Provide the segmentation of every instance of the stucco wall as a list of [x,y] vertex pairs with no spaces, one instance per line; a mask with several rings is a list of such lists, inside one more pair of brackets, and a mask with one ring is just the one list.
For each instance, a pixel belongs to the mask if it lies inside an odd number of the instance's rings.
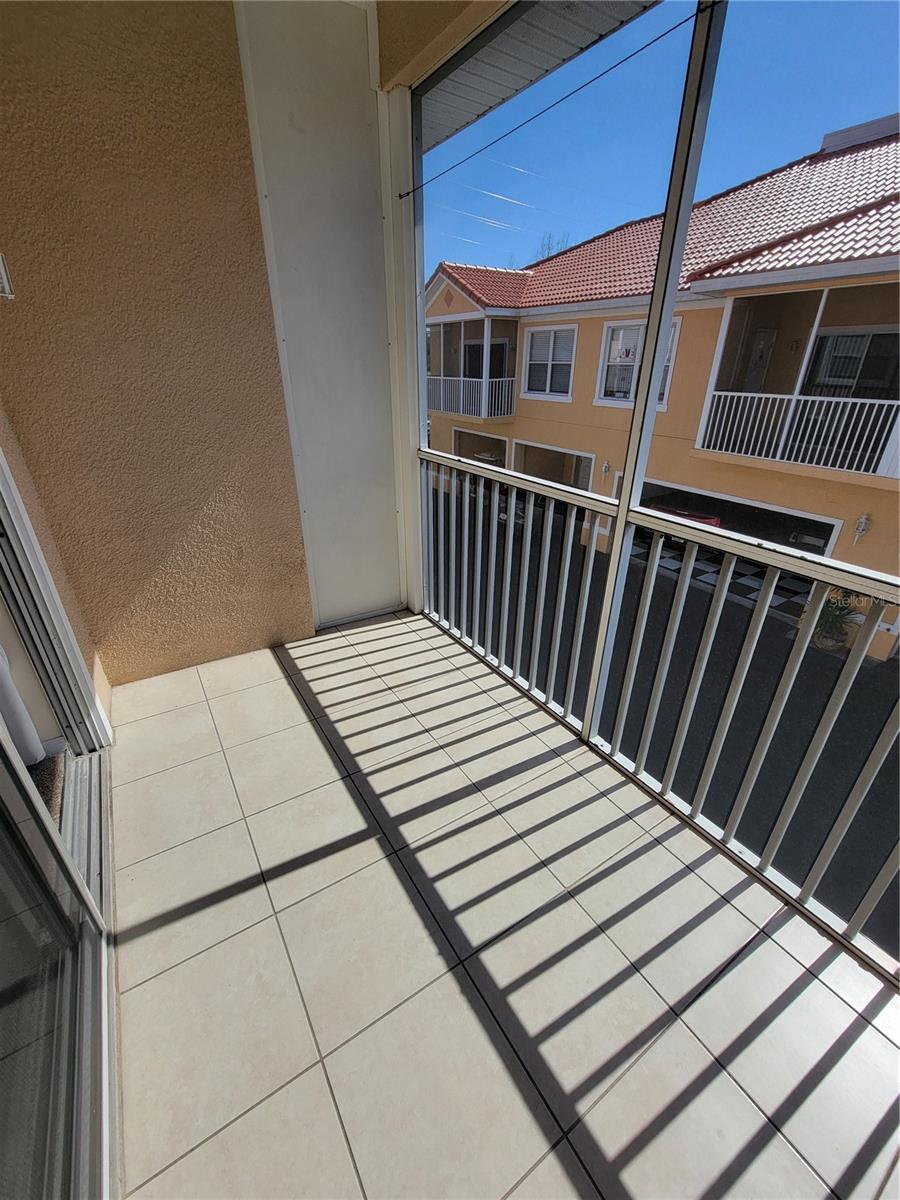
[[509,5],[509,0],[377,0],[380,78],[382,87],[387,90],[399,84],[410,86],[419,82],[459,49]]
[[0,309],[6,412],[80,615],[82,648],[97,653],[111,682],[118,683],[313,632],[285,408],[277,359],[232,7],[221,3],[137,3],[5,4],[0,9],[0,71],[10,108],[4,136],[4,249],[16,288],[16,300]]

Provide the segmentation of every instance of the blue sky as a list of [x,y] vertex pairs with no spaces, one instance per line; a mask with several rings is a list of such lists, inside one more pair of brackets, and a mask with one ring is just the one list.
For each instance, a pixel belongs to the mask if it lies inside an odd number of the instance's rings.
[[[439,260],[520,267],[537,258],[545,233],[574,244],[622,222],[662,210],[691,28],[690,21],[633,60],[498,145],[425,188],[426,279]],[[891,0],[731,0],[697,191],[699,199],[819,148],[823,133],[896,111],[898,104],[898,6]],[[561,96],[691,13],[695,5],[684,0],[665,0],[659,6],[425,156],[425,180]]]

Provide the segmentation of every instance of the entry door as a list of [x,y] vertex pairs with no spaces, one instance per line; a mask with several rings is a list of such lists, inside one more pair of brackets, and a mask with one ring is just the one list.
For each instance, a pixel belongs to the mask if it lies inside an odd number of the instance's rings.
[[744,382],[744,391],[750,393],[763,391],[768,370],[774,347],[777,332],[775,329],[759,328],[754,331]]

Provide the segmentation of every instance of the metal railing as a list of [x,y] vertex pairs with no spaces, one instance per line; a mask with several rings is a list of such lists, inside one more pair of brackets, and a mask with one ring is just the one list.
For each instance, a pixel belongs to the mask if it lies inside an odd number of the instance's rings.
[[897,476],[897,416],[900,406],[893,400],[882,400],[716,391],[712,394],[704,426],[697,443],[699,448],[711,451],[853,472]]
[[441,376],[428,376],[427,381],[427,404],[429,410],[483,418],[512,416],[515,408],[514,377],[489,379],[486,392],[481,378],[465,378]]
[[[612,656],[604,682],[590,695],[610,534],[618,507],[600,497],[430,451],[420,451],[425,522],[426,613],[564,721],[648,789],[861,953],[890,970],[896,958],[896,912],[887,893],[897,875],[896,789],[897,677],[885,621],[900,600],[897,580],[639,508],[629,510],[627,571],[619,620],[607,630]],[[846,602],[842,621],[833,615]]]

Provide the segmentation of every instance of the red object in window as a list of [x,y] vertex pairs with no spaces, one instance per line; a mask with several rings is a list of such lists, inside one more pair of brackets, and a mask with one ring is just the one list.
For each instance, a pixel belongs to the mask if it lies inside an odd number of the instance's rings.
[[718,528],[722,528],[722,521],[719,516],[700,514],[689,510],[652,505],[647,505],[660,513],[671,515],[698,523]]

